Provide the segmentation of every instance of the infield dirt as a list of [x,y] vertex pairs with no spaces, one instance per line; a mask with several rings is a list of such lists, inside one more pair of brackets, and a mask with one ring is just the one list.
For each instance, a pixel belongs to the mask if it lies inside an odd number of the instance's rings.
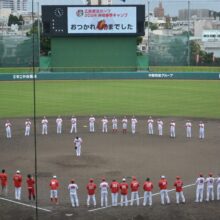
[[[49,118],[49,134],[45,136],[41,135],[41,128],[40,124],[41,118],[37,119],[37,128],[36,132],[37,150],[38,192],[38,205],[53,212],[48,213],[38,210],[39,219],[71,219],[82,220],[92,219],[96,220],[131,219],[137,220],[160,219],[168,220],[175,219],[205,220],[211,219],[215,220],[220,219],[220,202],[216,201],[208,203],[204,202],[199,204],[195,203],[195,186],[185,189],[186,204],[175,205],[175,192],[170,192],[171,205],[161,206],[159,196],[153,196],[153,207],[121,207],[111,208],[89,212],[94,207],[86,208],[86,185],[90,177],[94,178],[98,186],[103,176],[110,182],[114,178],[120,181],[125,176],[130,184],[131,176],[136,176],[141,185],[139,196],[143,196],[142,185],[146,177],[150,177],[154,184],[153,193],[159,192],[158,182],[161,175],[165,175],[168,180],[170,190],[177,175],[181,176],[185,185],[194,183],[199,173],[203,173],[206,177],[210,171],[216,176],[220,171],[220,164],[219,159],[220,151],[219,142],[220,120],[202,119],[205,123],[205,140],[198,139],[198,127],[199,119],[191,118],[193,125],[193,136],[190,140],[186,138],[184,125],[188,118],[164,118],[164,135],[160,138],[155,126],[155,135],[147,135],[146,122],[147,118],[138,117],[137,134],[130,134],[130,122],[127,134],[122,134],[120,122],[118,133],[112,133],[110,124],[108,134],[101,133],[101,118],[97,118],[96,133],[90,133],[84,125],[88,125],[88,117],[78,117],[78,136],[82,137],[83,141],[81,158],[77,158],[74,151],[73,140],[77,134],[70,134],[70,118],[64,117],[63,134],[56,134],[55,118]],[[7,198],[14,199],[14,191],[12,181],[13,174],[19,169],[23,173],[22,203],[32,204],[27,199],[26,175],[34,172],[34,142],[33,129],[30,137],[24,137],[24,118],[15,118],[10,120],[13,124],[12,133],[12,139],[6,139],[4,126],[1,126],[0,133],[1,151],[0,168],[5,168],[9,176],[9,192]],[[0,200],[0,220],[15,219],[35,219],[35,210],[27,207]],[[80,207],[75,209],[71,207],[67,188],[70,178],[74,178],[79,186],[78,196],[79,194]],[[49,181],[53,175],[57,175],[60,182],[59,199],[59,205],[51,205],[49,197]],[[169,123],[172,119],[176,120],[176,139],[169,138]],[[97,199],[97,208],[100,208],[100,192],[98,188],[96,195]],[[5,121],[1,119],[0,124],[4,125]],[[66,214],[74,214],[67,217]],[[109,194],[109,205],[111,200]]]

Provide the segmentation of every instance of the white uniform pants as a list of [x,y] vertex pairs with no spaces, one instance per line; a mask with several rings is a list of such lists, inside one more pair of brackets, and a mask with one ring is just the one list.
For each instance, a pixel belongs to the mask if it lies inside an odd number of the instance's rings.
[[78,146],[76,149],[76,156],[81,156],[81,146]]
[[148,132],[149,134],[153,134],[153,125],[152,124],[148,124]]
[[90,123],[89,125],[89,129],[91,129],[88,131],[93,132],[95,131],[95,128],[94,123]]
[[172,127],[170,129],[170,137],[174,137],[175,139],[175,129],[176,128]]
[[112,198],[112,206],[117,206],[118,198],[118,193],[113,193],[111,194]]
[[58,198],[58,190],[50,190],[50,198]]
[[204,128],[200,128],[199,131],[199,137],[200,139],[204,139],[205,134],[204,133]]
[[102,207],[105,206],[107,207],[108,205],[108,193],[106,192],[102,192],[101,195],[101,205]]
[[77,128],[76,124],[72,124],[71,127],[70,133],[73,133],[73,130],[76,134],[77,132]]
[[186,130],[186,134],[187,138],[191,138],[192,136],[192,134],[191,129],[192,131],[191,127],[187,127]]
[[164,197],[165,199],[167,204],[171,203],[170,202],[169,195],[168,196],[168,191],[166,190],[160,190],[161,202],[161,204],[165,204]]
[[150,205],[151,207],[152,203],[152,192],[148,191],[145,191],[144,193],[144,197],[143,206],[146,206],[146,204]]
[[139,196],[138,192],[131,192],[131,207],[133,205],[134,201],[135,199],[137,203],[137,206],[139,206]]
[[117,124],[113,124],[112,127],[113,130],[117,130],[118,128],[117,129]]
[[217,187],[217,200],[220,200],[220,184],[218,184]]
[[125,206],[128,206],[128,199],[127,195],[121,195],[121,205],[122,207],[125,203]]
[[183,192],[183,191],[179,192],[176,192],[176,203],[179,204],[180,202],[180,197],[182,201],[184,204],[185,202],[185,198]]
[[62,132],[62,124],[58,124],[57,127],[57,134],[61,134]]
[[21,187],[15,187],[15,199],[20,200],[21,200]]
[[30,134],[30,126],[26,126],[25,129],[25,136],[29,136]]
[[214,187],[207,187],[206,201],[209,201],[210,200],[210,196],[212,201],[214,200]]
[[12,128],[8,127],[6,129],[6,136],[7,138],[11,138],[12,137],[11,133],[11,129]]
[[70,194],[70,198],[72,206],[73,207],[77,206],[78,208],[79,204],[78,197],[76,193],[74,194]]
[[196,202],[202,202],[203,201],[204,187],[197,187],[196,192]]
[[107,133],[108,131],[107,124],[106,124],[102,126],[102,131],[103,133]]
[[47,135],[48,131],[48,127],[47,129],[48,126],[46,125],[42,125],[42,135],[45,135],[43,134]]
[[162,136],[163,134],[163,129],[161,125],[159,125],[158,128],[159,136]]
[[91,205],[90,204],[90,200],[92,199],[93,201],[93,205],[96,206],[96,199],[95,195],[88,195],[87,200],[87,206]]
[[134,134],[136,133],[136,125],[133,125],[131,126],[132,134]]

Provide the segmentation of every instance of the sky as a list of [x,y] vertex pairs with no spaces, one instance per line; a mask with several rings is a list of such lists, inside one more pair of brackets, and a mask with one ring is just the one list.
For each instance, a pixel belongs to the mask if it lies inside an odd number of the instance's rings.
[[[175,16],[178,15],[178,10],[180,9],[184,9],[188,8],[188,0],[162,0],[162,3],[164,7],[165,11],[165,15]],[[190,0],[190,8],[204,9],[208,9],[213,10],[220,12],[220,0]],[[85,2],[86,0],[38,0],[40,3],[40,5],[67,5],[65,4],[72,5],[83,4],[83,1]],[[120,0],[112,0],[113,4],[143,4],[148,5],[148,0],[126,0],[126,3],[124,3]],[[153,9],[158,5],[160,0],[149,0],[150,10],[150,12],[153,12]],[[146,10],[147,12],[147,7]]]

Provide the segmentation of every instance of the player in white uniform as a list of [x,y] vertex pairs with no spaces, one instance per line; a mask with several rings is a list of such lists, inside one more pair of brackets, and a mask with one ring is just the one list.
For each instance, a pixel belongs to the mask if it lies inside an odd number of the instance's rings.
[[215,180],[211,172],[209,175],[209,177],[207,177],[205,183],[206,181],[207,187],[206,201],[209,201],[210,199],[210,195],[211,197],[212,202],[214,199],[214,184]]
[[197,185],[196,190],[196,201],[194,202],[202,202],[203,200],[204,189],[205,179],[202,174],[200,174],[196,181],[196,187]]
[[104,116],[104,118],[102,120],[102,131],[103,133],[107,133],[108,131],[108,120],[106,116]]
[[186,136],[187,138],[191,138],[192,136],[192,124],[189,119],[188,121],[187,119],[186,125],[185,123],[186,132]]
[[220,173],[217,179],[216,178],[217,190],[217,200],[220,200]]
[[27,119],[25,122],[25,136],[29,136],[30,135],[31,123],[30,119]]
[[74,140],[74,143],[76,152],[76,156],[81,156],[81,145],[83,141],[82,140],[80,137],[76,137]]
[[131,128],[132,134],[135,134],[136,132],[136,125],[138,121],[137,120],[134,115],[131,119]]
[[107,208],[108,204],[108,191],[109,185],[106,181],[105,178],[103,178],[101,183],[100,183],[101,199],[101,207],[106,206]]
[[125,115],[124,118],[122,120],[122,125],[123,133],[126,133],[127,131],[127,125],[128,121]]
[[74,130],[74,133],[77,133],[77,118],[74,116],[73,115],[70,121],[71,121],[71,128],[70,133],[73,133]]
[[69,186],[68,184],[68,189],[70,194],[70,198],[72,206],[73,207],[79,207],[79,202],[77,193],[78,189],[78,185],[76,184],[74,179],[73,178],[70,182]]
[[11,129],[12,125],[8,119],[5,124],[6,133],[6,137],[9,138],[13,137],[12,136],[12,132]]
[[118,128],[117,123],[117,118],[116,120],[115,115],[112,120],[112,130],[113,132],[117,132]]
[[205,126],[203,122],[201,120],[199,123],[199,137],[200,139],[204,139],[205,135]]
[[45,115],[41,122],[42,126],[42,135],[47,135],[48,133],[48,121]]
[[148,134],[152,134],[151,135],[154,133],[153,130],[153,125],[154,121],[151,116],[150,116],[147,122],[148,126]]
[[159,136],[162,136],[163,134],[163,122],[160,118],[159,120],[158,118],[157,123]]
[[57,134],[61,134],[62,132],[62,127],[63,121],[61,117],[59,115],[58,118],[56,120],[57,130]]
[[95,132],[95,118],[92,114],[89,119],[89,131],[91,132]]
[[176,134],[175,136],[175,128],[176,124],[173,119],[170,124],[170,136],[171,138],[175,138]]

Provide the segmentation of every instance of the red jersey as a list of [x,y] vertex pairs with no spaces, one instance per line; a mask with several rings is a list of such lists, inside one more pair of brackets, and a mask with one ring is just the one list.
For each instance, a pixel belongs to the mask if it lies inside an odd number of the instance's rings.
[[28,189],[33,189],[34,187],[35,182],[34,178],[27,178],[27,181],[26,179]]
[[143,187],[144,191],[146,191],[151,192],[153,188],[153,183],[149,181],[145,181]]
[[1,186],[7,186],[8,182],[7,184],[8,177],[6,173],[0,173]]
[[176,186],[176,192],[180,192],[183,191],[183,181],[181,180],[176,180],[174,183],[175,188]]
[[128,193],[128,189],[129,187],[127,183],[124,182],[120,184],[120,188],[122,196],[123,195],[127,195]]
[[52,180],[51,178],[50,185],[51,190],[57,190],[59,188],[59,184],[58,180],[53,178]]
[[95,191],[97,187],[95,183],[88,183],[86,188],[87,188],[88,195],[94,195],[95,193]]
[[18,188],[21,187],[22,181],[22,176],[19,174],[15,174],[13,178],[14,184],[14,186]]
[[166,179],[161,179],[159,182],[158,187],[159,185],[160,190],[164,190],[167,189],[168,183]]
[[118,193],[120,188],[120,184],[116,181],[115,181],[110,184],[110,188],[112,193]]
[[133,192],[137,192],[140,185],[137,180],[133,180],[130,185],[132,193]]

